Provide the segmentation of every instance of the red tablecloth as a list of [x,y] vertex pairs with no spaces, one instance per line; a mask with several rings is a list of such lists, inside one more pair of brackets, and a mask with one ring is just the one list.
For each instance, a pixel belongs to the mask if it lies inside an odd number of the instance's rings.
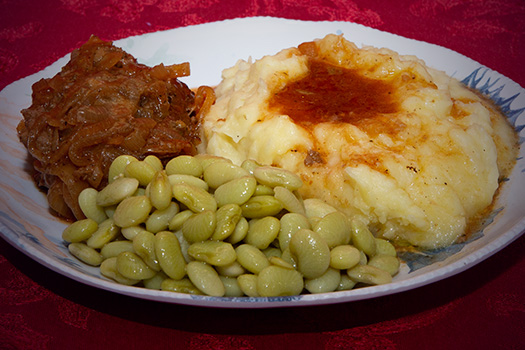
[[[407,292],[365,301],[315,307],[250,310],[213,309],[166,304],[134,299],[85,286],[44,268],[0,239],[0,349],[155,348],[284,349],[300,347],[306,349],[358,348],[393,349],[512,349],[525,348],[525,237],[521,237],[499,253],[467,271],[448,279]],[[0,5],[0,89],[18,79],[42,69],[81,44],[93,33],[110,41],[137,34],[238,17],[271,16],[307,20],[342,20],[355,22],[404,36],[441,45],[466,55],[525,86],[525,3],[521,0],[353,0],[313,0],[303,1],[281,0],[222,1],[158,0],[1,0]]]

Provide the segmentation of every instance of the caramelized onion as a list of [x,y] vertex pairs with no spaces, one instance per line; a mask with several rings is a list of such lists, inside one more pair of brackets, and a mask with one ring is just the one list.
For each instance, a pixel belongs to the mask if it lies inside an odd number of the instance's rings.
[[197,89],[195,98],[195,102],[197,110],[196,111],[197,116],[199,117],[206,114],[215,101],[215,95],[214,90],[210,87],[206,86],[202,86]]
[[47,198],[50,208],[54,211],[59,215],[67,218],[73,215],[71,210],[64,200],[63,191],[63,183],[60,181],[55,181],[49,188],[47,194]]
[[83,46],[72,52],[70,60],[57,75],[49,79],[42,79],[33,85],[32,105],[21,112],[24,118],[17,127],[18,136],[32,157],[36,183],[47,189],[49,206],[59,215],[69,219],[80,219],[84,217],[77,203],[78,194],[88,186],[99,189],[106,185],[109,165],[118,155],[129,154],[141,159],[151,154],[166,159],[182,154],[196,154],[196,146],[200,141],[198,134],[200,112],[208,109],[214,99],[213,90],[209,88],[198,89],[196,100],[193,92],[176,78],[189,75],[189,63],[184,63],[167,66],[161,65],[151,68],[138,63],[135,58],[116,46],[92,36]]

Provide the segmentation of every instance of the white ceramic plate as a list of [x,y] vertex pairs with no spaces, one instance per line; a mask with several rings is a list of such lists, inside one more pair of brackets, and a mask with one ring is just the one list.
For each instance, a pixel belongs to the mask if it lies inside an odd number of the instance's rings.
[[[0,93],[0,116],[2,125],[0,137],[0,227],[2,236],[11,244],[38,262],[59,273],[86,284],[114,292],[145,299],[184,304],[215,307],[246,308],[261,308],[338,303],[366,299],[408,290],[440,280],[465,270],[494,254],[517,238],[525,229],[525,150],[521,150],[517,164],[499,199],[491,223],[481,232],[476,233],[468,243],[454,246],[444,250],[407,257],[410,263],[404,266],[391,284],[364,288],[343,292],[275,298],[222,298],[188,295],[119,285],[100,276],[98,269],[86,266],[71,256],[60,238],[65,225],[50,214],[45,196],[35,186],[28,171],[27,152],[17,138],[16,127],[22,117],[19,111],[31,104],[31,87],[38,79],[54,76],[68,60],[68,55],[40,72],[11,84]],[[525,90],[509,79],[457,53],[441,47],[404,38],[351,23],[341,22],[310,22],[268,18],[246,18],[188,27],[127,38],[114,43],[148,65],[190,62],[192,75],[184,80],[191,87],[202,85],[216,85],[220,80],[221,71],[233,65],[239,59],[258,58],[332,33],[341,34],[358,45],[368,45],[390,48],[402,54],[413,54],[426,61],[428,65],[439,69],[492,96],[508,115],[510,121],[520,133],[520,143],[524,140],[525,115],[520,115],[525,108]]]

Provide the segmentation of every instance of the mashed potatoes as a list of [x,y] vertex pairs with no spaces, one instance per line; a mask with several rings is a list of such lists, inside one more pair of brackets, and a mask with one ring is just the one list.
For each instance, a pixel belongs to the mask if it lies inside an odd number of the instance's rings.
[[204,146],[207,153],[228,157],[239,164],[246,159],[255,159],[261,163],[279,166],[299,173],[305,184],[302,189],[303,198],[317,197],[353,216],[359,215],[371,226],[376,234],[396,242],[432,249],[450,245],[467,233],[470,223],[491,205],[500,180],[509,173],[517,154],[517,139],[514,131],[489,101],[444,73],[430,68],[417,58],[399,55],[388,49],[365,48],[360,49],[340,36],[329,35],[323,39],[303,44],[253,62],[240,61],[233,67],[223,72],[223,80],[216,89],[217,101],[203,121]]

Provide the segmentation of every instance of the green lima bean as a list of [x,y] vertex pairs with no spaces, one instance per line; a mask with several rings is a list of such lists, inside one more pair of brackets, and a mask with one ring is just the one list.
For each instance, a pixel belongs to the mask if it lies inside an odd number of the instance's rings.
[[142,161],[131,156],[118,156],[109,168],[109,184],[101,190],[85,189],[79,197],[79,203],[87,219],[77,221],[66,227],[61,235],[72,255],[87,264],[99,266],[102,275],[120,284],[174,292],[234,297],[272,297],[348,290],[359,286],[389,283],[400,270],[400,262],[394,246],[384,239],[376,238],[360,218],[349,218],[335,208],[315,198],[302,199],[298,190],[303,183],[300,177],[288,171],[248,160],[239,167],[227,159],[208,155],[175,157],[164,166],[158,157],[149,156]]

